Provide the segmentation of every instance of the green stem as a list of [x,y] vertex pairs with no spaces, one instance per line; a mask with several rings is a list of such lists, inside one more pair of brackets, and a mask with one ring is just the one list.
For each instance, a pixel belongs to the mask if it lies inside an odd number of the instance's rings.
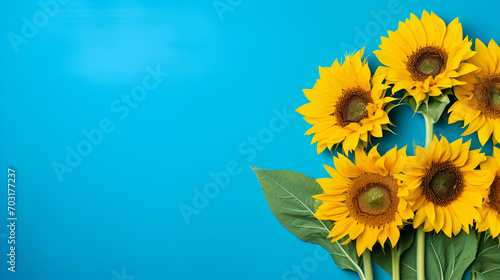
[[400,256],[398,252],[398,244],[391,249],[392,263],[392,276],[393,280],[399,280],[400,278]]
[[[471,280],[476,280],[476,276],[475,269],[476,265],[476,261],[475,259],[471,266],[470,277]],[[477,245],[478,249],[480,245],[484,240],[483,240],[485,233],[486,232],[479,232],[477,236]],[[477,254],[480,252],[476,253],[476,257],[477,259]]]
[[373,276],[371,260],[371,254],[370,250],[366,249],[363,253],[363,262],[365,275],[365,279],[368,280],[373,280]]
[[428,149],[432,141],[434,135],[433,132],[433,121],[431,117],[427,114],[425,113],[421,113],[424,118],[425,122],[426,132],[426,138],[424,146],[424,148]]
[[425,280],[425,233],[423,230],[423,225],[417,229],[417,279],[420,280]]
[[[417,280],[425,280],[425,233],[423,230],[423,225],[417,229]],[[433,121],[431,117],[426,113],[422,113],[423,118],[424,116],[426,131],[426,138],[424,148],[428,149],[431,143],[434,136],[433,129]]]

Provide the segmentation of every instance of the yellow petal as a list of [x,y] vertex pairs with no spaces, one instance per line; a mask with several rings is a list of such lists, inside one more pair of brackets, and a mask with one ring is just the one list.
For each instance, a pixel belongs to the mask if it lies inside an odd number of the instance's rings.
[[435,219],[435,215],[434,204],[433,204],[429,202],[424,205],[424,208],[428,219],[431,224],[434,224]]
[[389,230],[388,236],[392,246],[393,248],[397,243],[398,241],[400,236],[400,232],[396,225],[394,224],[390,224],[389,226],[388,224]]

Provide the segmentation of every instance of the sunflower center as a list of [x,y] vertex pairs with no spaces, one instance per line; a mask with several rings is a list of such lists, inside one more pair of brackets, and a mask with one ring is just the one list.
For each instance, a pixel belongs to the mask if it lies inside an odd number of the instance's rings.
[[432,163],[431,167],[427,171],[423,180],[424,192],[428,200],[437,205],[444,206],[452,202],[461,194],[464,185],[463,181],[463,177],[458,168],[450,162],[440,162],[436,163]]
[[364,118],[367,103],[366,100],[359,96],[355,95],[353,95],[347,100],[346,105],[343,109],[342,113],[342,117],[346,120],[350,122],[358,122],[362,119]]
[[369,115],[366,109],[368,104],[373,102],[369,92],[364,90],[359,87],[355,88],[348,89],[344,91],[344,92],[337,102],[335,106],[335,111],[332,115],[336,117],[337,121],[342,128],[353,122],[358,123]]
[[489,202],[490,207],[498,212],[500,212],[500,177],[496,176],[491,186],[490,187]]
[[477,102],[477,108],[486,116],[492,118],[500,118],[500,74],[492,74],[478,79],[478,83],[474,85],[474,97]]
[[456,184],[457,179],[454,173],[453,173],[448,170],[442,170],[440,171],[439,171],[434,175],[430,181],[429,186],[433,192],[435,196],[441,198],[445,196],[448,192],[449,190],[453,188]]
[[497,107],[500,106],[500,84],[498,83],[496,83],[492,89],[491,95],[492,99],[492,103]]
[[437,55],[433,54],[424,54],[418,58],[416,65],[417,67],[417,71],[424,75],[430,75],[434,76],[438,74],[440,70],[443,63],[442,59]]
[[386,188],[378,184],[371,184],[371,186],[368,186],[368,189],[360,193],[358,197],[358,203],[359,207],[362,212],[370,214],[377,215],[386,211],[390,206],[390,194]]
[[349,210],[350,214],[358,220],[368,225],[375,227],[382,226],[392,221],[394,221],[399,201],[397,194],[398,187],[396,179],[391,175],[384,176],[374,173],[366,173],[354,178],[349,187],[345,204]]
[[410,73],[413,79],[419,81],[423,81],[430,76],[435,77],[446,69],[447,53],[440,48],[431,46],[427,46],[422,48],[421,48],[408,57],[408,60],[406,64],[407,69]]

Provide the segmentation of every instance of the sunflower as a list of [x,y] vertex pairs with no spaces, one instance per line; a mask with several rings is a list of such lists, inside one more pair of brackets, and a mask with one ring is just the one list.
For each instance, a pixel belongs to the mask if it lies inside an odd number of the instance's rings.
[[359,146],[365,146],[370,136],[382,137],[382,130],[390,123],[387,113],[383,110],[385,105],[395,99],[391,97],[383,97],[387,86],[382,83],[385,75],[378,70],[372,78],[367,62],[362,60],[364,48],[358,52],[346,58],[342,66],[336,59],[331,67],[319,68],[320,78],[312,89],[304,89],[304,93],[310,102],[295,110],[303,115],[305,120],[313,126],[304,134],[308,135],[313,134],[312,143],[317,142],[317,153],[321,152],[326,148],[331,150],[333,146],[342,143],[344,152],[353,151]]
[[415,156],[408,157],[403,173],[395,176],[403,181],[403,186],[398,194],[405,197],[411,205],[413,211],[416,211],[413,223],[414,229],[424,224],[423,230],[427,232],[434,230],[438,234],[441,230],[449,237],[459,234],[462,228],[468,233],[473,222],[482,220],[477,208],[481,207],[483,199],[486,195],[486,189],[494,179],[490,171],[474,170],[480,163],[486,160],[485,155],[477,150],[470,150],[470,141],[463,144],[461,138],[451,144],[442,136],[440,142],[435,135],[429,148],[416,147]]
[[323,178],[317,180],[325,193],[313,197],[324,202],[319,207],[315,215],[318,219],[336,221],[328,237],[334,242],[348,235],[346,243],[356,239],[356,247],[359,256],[367,249],[371,250],[376,241],[383,245],[388,238],[394,248],[400,236],[399,230],[407,219],[414,217],[409,205],[404,198],[398,197],[398,191],[400,183],[395,177],[402,169],[402,158],[406,156],[406,147],[398,151],[396,147],[387,152],[384,156],[380,156],[375,145],[367,155],[361,148],[355,151],[356,164],[352,163],[349,159],[342,155],[334,159],[335,168],[324,166],[332,178]]
[[489,229],[493,238],[497,237],[500,233],[500,150],[494,146],[493,157],[489,157],[485,162],[481,163],[481,169],[491,173],[495,176],[493,182],[490,186],[488,190],[488,194],[482,206],[479,210],[482,220],[476,224],[476,227],[480,233]]
[[500,48],[492,39],[487,47],[478,39],[475,40],[475,47],[476,55],[467,61],[480,67],[479,71],[465,75],[463,79],[466,83],[455,88],[455,93],[458,99],[449,110],[450,114],[449,123],[453,123],[459,121],[464,121],[464,127],[469,125],[463,135],[468,135],[474,132],[478,131],[478,138],[483,146],[492,134],[494,144],[500,142]]
[[387,75],[386,80],[388,84],[394,84],[393,93],[403,89],[413,96],[418,104],[429,96],[438,96],[442,94],[441,90],[457,85],[466,84],[459,77],[478,69],[472,64],[464,62],[475,54],[470,48],[472,43],[467,38],[463,39],[462,27],[457,18],[446,26],[443,20],[431,12],[423,11],[421,21],[413,14],[404,23],[400,21],[398,29],[394,32],[388,31],[388,38],[381,36],[381,49],[374,52],[380,62],[386,66]]

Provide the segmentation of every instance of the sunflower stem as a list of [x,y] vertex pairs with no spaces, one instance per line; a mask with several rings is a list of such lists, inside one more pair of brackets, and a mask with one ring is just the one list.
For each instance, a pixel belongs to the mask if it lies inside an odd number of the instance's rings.
[[[475,259],[471,266],[470,277],[471,280],[476,280],[476,276],[475,269],[476,265],[476,261]],[[485,232],[479,232],[477,238],[477,246],[479,249],[480,243],[484,241]],[[476,259],[477,257],[477,252],[476,254]]]
[[[425,280],[425,233],[423,230],[423,225],[417,229],[417,280]],[[426,135],[424,147],[426,149],[428,149],[432,141],[434,135],[433,130],[433,123],[434,123],[432,119],[429,115],[425,113],[421,113],[424,118],[425,122],[426,131]]]
[[433,132],[433,123],[434,123],[432,119],[429,115],[425,113],[421,113],[424,118],[425,122],[426,132],[426,136],[425,141],[424,148],[428,149],[432,141],[434,135]]
[[472,280],[476,280],[476,276],[475,269],[476,262],[474,261],[472,264],[471,268],[471,272],[470,279]]
[[363,262],[365,275],[365,279],[368,280],[373,280],[373,276],[371,260],[371,251],[367,249],[363,252]]
[[391,249],[392,263],[392,279],[395,280],[399,280],[400,278],[400,256],[398,252],[398,244]]
[[423,226],[420,226],[417,230],[417,279],[420,280],[425,280],[425,266],[424,268],[425,260],[425,233],[423,230]]

